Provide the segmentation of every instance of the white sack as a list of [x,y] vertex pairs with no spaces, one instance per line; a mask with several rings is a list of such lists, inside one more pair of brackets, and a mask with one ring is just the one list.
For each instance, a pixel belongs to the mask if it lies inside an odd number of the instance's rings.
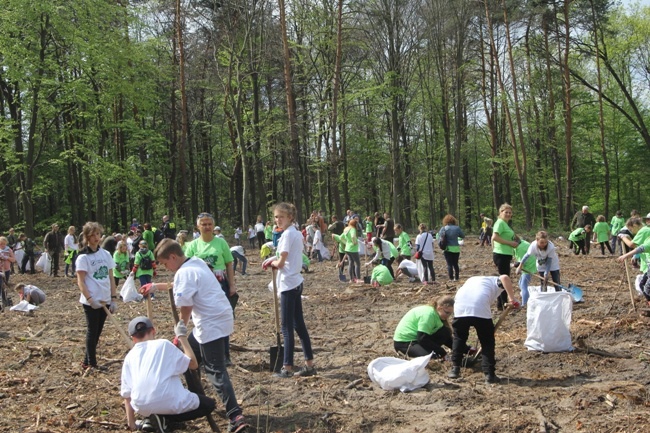
[[644,274],[639,274],[636,276],[635,283],[635,287],[639,295],[643,295],[643,290],[640,284]]
[[11,307],[10,310],[11,311],[30,312],[28,311],[34,310],[39,308],[38,306],[31,304],[26,300],[21,300],[18,304]]
[[398,389],[402,392],[406,392],[415,390],[424,386],[430,381],[429,375],[425,369],[433,354],[408,360],[391,357],[383,357],[373,360],[368,366],[368,375],[373,382],[385,390],[394,390]]
[[524,344],[530,350],[549,352],[573,351],[570,329],[573,301],[572,294],[565,292],[540,292],[538,287],[529,287],[530,297],[527,307],[527,337]]
[[120,294],[124,302],[139,302],[143,299],[143,295],[137,292],[134,280],[134,276],[129,276],[125,281],[120,291]]
[[41,269],[44,274],[49,275],[51,270],[51,259],[48,253],[44,252],[35,264],[36,269]]

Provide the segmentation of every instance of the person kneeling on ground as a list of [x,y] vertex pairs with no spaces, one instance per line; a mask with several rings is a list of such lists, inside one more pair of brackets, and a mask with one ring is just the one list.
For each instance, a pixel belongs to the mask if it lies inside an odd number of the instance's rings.
[[[156,339],[156,330],[150,320],[144,316],[134,318],[129,324],[128,330],[135,345],[125,357],[121,378],[121,395],[124,399],[127,423],[130,430],[140,430],[166,432],[168,422],[181,422],[191,420],[208,415],[215,409],[217,403],[213,399],[190,391],[184,388],[179,376],[189,369],[198,369],[198,364],[187,339],[187,327],[181,319],[175,327],[174,331],[183,348],[183,353],[170,342],[164,339]],[[138,423],[135,419],[135,412],[149,418]]]
[[[452,332],[448,321],[454,311],[454,297],[446,295],[436,299],[429,305],[422,305],[411,309],[401,319],[394,333],[394,347],[397,352],[413,357],[426,356],[433,352],[433,359],[439,358],[443,359],[447,353],[443,346],[452,347]],[[476,352],[467,345],[463,352],[471,355]]]
[[380,286],[384,286],[393,283],[394,279],[388,267],[382,264],[377,264],[374,268],[371,275],[371,284],[376,287],[382,285]]
[[402,255],[399,255],[396,260],[398,267],[395,279],[397,279],[400,275],[404,275],[408,277],[409,282],[420,282],[418,273],[417,266],[414,262],[407,258]]
[[44,292],[39,288],[35,286],[31,285],[27,285],[20,283],[15,286],[15,290],[18,294],[21,301],[25,300],[29,303],[38,306],[46,301],[46,296]]
[[499,276],[477,276],[469,278],[458,290],[456,294],[454,308],[454,318],[452,322],[453,336],[453,349],[452,360],[453,366],[447,377],[452,379],[459,378],[461,374],[460,370],[469,333],[469,328],[474,326],[482,349],[482,368],[487,383],[496,383],[501,380],[495,373],[495,345],[494,324],[492,319],[491,306],[497,299],[504,289],[507,294],[509,303],[516,309],[521,306],[515,299],[512,283],[508,274]]

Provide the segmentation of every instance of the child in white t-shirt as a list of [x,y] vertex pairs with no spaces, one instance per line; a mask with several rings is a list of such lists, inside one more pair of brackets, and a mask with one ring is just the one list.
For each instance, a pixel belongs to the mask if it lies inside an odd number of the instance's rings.
[[[277,226],[284,230],[277,247],[278,259],[265,261],[264,269],[270,266],[278,269],[277,282],[280,295],[282,331],[284,338],[284,352],[283,367],[276,377],[287,378],[294,376],[311,376],[316,374],[313,359],[313,353],[309,334],[304,320],[302,302],[303,280],[301,273],[302,265],[303,239],[302,235],[295,227],[293,223],[296,217],[296,209],[293,204],[285,203],[278,203],[274,209],[274,216]],[[295,341],[294,330],[300,338],[306,365],[294,373],[293,362]]]

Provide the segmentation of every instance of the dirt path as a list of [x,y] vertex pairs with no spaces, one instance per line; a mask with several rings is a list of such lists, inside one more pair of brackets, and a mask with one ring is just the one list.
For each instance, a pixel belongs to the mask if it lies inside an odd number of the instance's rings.
[[[604,258],[594,249],[589,257],[573,257],[567,248],[560,248],[563,283],[574,283],[584,289],[585,303],[574,305],[571,332],[575,343],[627,356],[618,359],[582,352],[545,354],[527,351],[523,344],[526,337],[525,311],[510,315],[497,334],[497,372],[504,380],[500,385],[485,385],[479,367],[464,370],[462,379],[452,382],[445,379],[449,364],[435,362],[430,371],[431,383],[421,390],[407,394],[383,391],[370,383],[366,371],[368,363],[379,356],[393,356],[392,335],[397,322],[410,307],[426,303],[439,294],[452,293],[468,276],[492,273],[491,252],[468,239],[461,255],[461,282],[446,283],[444,260],[437,250],[435,264],[439,286],[425,286],[401,282],[378,289],[339,282],[332,262],[314,264],[305,284],[305,316],[315,348],[318,376],[300,379],[274,379],[268,371],[268,347],[274,344],[271,294],[266,287],[271,277],[260,269],[256,252],[249,251],[250,277],[238,277],[240,297],[232,343],[254,351],[232,351],[236,366],[228,369],[238,397],[251,423],[261,432],[436,432],[447,430],[458,432],[646,432],[650,431],[650,399],[648,394],[650,349],[648,322],[632,312],[625,272],[609,257]],[[84,375],[80,367],[84,349],[85,321],[74,279],[14,276],[12,282],[27,282],[43,288],[49,299],[33,316],[10,312],[0,314],[0,407],[0,432],[23,432],[124,431],[125,419],[119,391],[121,363],[127,349],[113,325],[107,321],[99,347],[100,363],[109,366],[109,372]],[[161,293],[154,302],[154,321],[162,338],[173,337],[168,297]],[[121,304],[117,317],[124,327],[132,317],[145,313],[145,304]],[[209,431],[208,423],[203,420],[176,427],[177,432]],[[215,415],[224,432],[227,428],[222,410]],[[171,274],[162,272],[157,281],[171,280]],[[296,353],[296,365],[302,365],[300,352]],[[209,394],[214,395],[211,385],[204,383]]]

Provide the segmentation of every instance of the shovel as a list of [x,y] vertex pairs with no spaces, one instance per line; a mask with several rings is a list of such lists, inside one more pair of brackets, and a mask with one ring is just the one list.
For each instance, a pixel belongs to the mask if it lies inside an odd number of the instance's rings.
[[272,281],[275,317],[276,346],[271,346],[269,351],[270,355],[270,366],[269,364],[270,371],[279,372],[283,366],[284,352],[282,345],[280,330],[279,301],[278,303],[277,274],[277,268],[272,268]]
[[[574,302],[577,303],[583,302],[583,291],[577,285],[569,284],[568,288],[560,284],[558,284],[552,281],[545,281],[547,282],[561,290],[570,293],[572,297]],[[532,274],[522,270],[522,271],[534,276],[538,278],[543,281],[546,280],[537,274]]]

